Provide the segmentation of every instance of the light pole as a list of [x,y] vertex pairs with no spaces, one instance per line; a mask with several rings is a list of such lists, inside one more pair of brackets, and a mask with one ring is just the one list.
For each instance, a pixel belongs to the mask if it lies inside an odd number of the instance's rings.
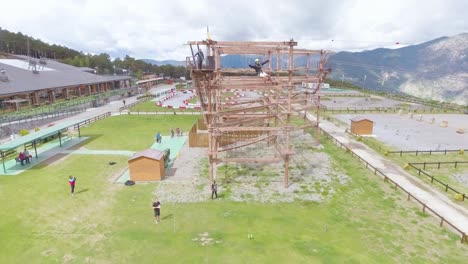
[[344,89],[344,72],[342,75],[342,89]]

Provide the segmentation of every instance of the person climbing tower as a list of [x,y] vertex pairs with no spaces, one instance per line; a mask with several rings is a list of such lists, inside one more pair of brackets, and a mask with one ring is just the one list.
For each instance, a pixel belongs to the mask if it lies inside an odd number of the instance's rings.
[[249,64],[249,67],[255,69],[257,75],[263,78],[265,78],[265,82],[268,81],[272,83],[273,83],[269,74],[265,73],[262,69],[262,66],[269,62],[269,60],[263,61],[265,62],[260,63],[260,61],[257,57],[257,59],[255,59],[255,64],[253,65]]

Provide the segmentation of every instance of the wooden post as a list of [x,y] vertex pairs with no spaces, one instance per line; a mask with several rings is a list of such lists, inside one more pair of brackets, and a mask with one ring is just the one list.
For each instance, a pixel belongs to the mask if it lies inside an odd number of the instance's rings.
[[2,150],[1,154],[2,158],[2,162],[4,173],[8,172],[6,171],[5,162],[4,152]]

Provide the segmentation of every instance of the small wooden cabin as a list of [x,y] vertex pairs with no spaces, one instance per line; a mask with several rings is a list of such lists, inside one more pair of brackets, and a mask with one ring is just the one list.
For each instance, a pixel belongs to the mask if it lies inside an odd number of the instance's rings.
[[373,132],[373,127],[374,123],[372,120],[365,118],[360,117],[356,117],[351,119],[351,133],[352,133],[356,135],[371,135]]
[[159,181],[163,179],[165,174],[165,163],[164,152],[159,150],[151,149],[146,149],[146,150],[136,153],[130,158],[128,162],[129,166],[130,178],[133,181]]

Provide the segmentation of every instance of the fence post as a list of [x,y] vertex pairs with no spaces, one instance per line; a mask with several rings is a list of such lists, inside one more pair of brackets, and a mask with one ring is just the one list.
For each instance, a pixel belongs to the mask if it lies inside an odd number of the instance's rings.
[[411,196],[409,192],[408,193],[407,201],[411,200],[410,199],[410,195]]
[[430,156],[432,154],[432,150],[430,150],[429,152]]
[[433,183],[434,178],[435,177],[431,175],[431,183]]
[[445,218],[441,217],[440,227],[444,226],[443,225],[444,219]]
[[448,189],[448,184],[445,184],[446,186],[445,192],[446,191],[447,193]]
[[445,150],[445,156],[447,154],[447,150]]
[[441,162],[439,162],[438,165],[438,169],[440,169]]
[[400,156],[402,156],[402,149],[400,152]]
[[457,168],[457,165],[458,161],[455,161],[455,168]]
[[427,205],[423,204],[423,212],[425,212],[426,206]]
[[418,150],[416,150],[416,156],[418,156]]
[[426,167],[426,162],[424,162],[423,164],[423,168],[425,171]]

